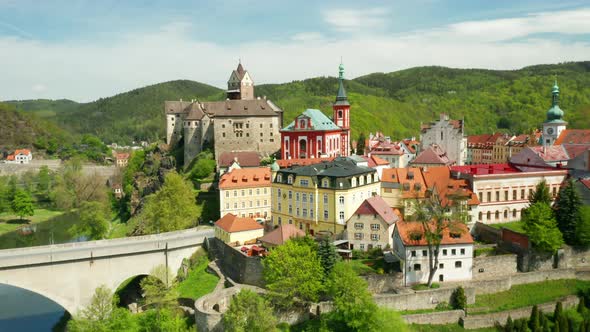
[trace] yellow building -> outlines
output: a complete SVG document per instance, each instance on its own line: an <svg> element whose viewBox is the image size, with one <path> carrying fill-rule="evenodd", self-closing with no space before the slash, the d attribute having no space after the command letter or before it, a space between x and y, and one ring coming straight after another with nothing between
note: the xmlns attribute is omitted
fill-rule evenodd
<svg viewBox="0 0 590 332"><path fill-rule="evenodd" d="M330 162L324 162L307 166L294 167L278 170L272 184L272 221L273 225L292 224L312 235L318 232L340 236L345 227L347 221L365 199L379 193L380 187L377 171L369 167L357 166L351 159L339 157Z"/></svg>

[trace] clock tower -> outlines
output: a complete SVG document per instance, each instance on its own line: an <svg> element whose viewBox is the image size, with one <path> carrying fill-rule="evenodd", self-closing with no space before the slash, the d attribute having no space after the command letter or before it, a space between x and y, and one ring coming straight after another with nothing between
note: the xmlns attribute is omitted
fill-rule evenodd
<svg viewBox="0 0 590 332"><path fill-rule="evenodd" d="M556 80L552 90L552 106L547 112L547 118L543 125L542 142L544 146L549 146L553 144L562 131L566 129L567 122L563 120L564 112L558 105L559 101L559 88Z"/></svg>

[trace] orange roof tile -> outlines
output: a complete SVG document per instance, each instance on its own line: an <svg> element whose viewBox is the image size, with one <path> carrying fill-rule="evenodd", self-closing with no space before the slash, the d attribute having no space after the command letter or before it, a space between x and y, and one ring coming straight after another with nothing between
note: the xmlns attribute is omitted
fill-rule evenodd
<svg viewBox="0 0 590 332"><path fill-rule="evenodd" d="M451 169L447 166L438 166L434 167L430 167L426 170L423 170L423 175L428 188L435 189L442 207L451 206L454 198L460 198L467 199L467 204L471 205L475 205L479 204L479 199L470 188L467 180L463 179L456 179L451 176Z"/></svg>
<svg viewBox="0 0 590 332"><path fill-rule="evenodd" d="M559 136L554 143L554 145L569 144L590 144L590 129L566 129L561 132Z"/></svg>
<svg viewBox="0 0 590 332"><path fill-rule="evenodd" d="M381 196L374 196L364 200L354 214L357 215L373 215L377 214L389 225L401 220L399 217L393 210L384 200Z"/></svg>
<svg viewBox="0 0 590 332"><path fill-rule="evenodd" d="M263 229L263 226L256 222L254 219L246 217L242 218L230 213L228 213L217 221L216 220L215 226L219 227L229 233L245 231Z"/></svg>
<svg viewBox="0 0 590 332"><path fill-rule="evenodd" d="M259 237L260 242L266 243L274 245L281 245L288 240L294 237L303 237L306 235L305 232L299 229L291 224L282 224L277 228L269 233L260 238Z"/></svg>
<svg viewBox="0 0 590 332"><path fill-rule="evenodd" d="M230 172L223 174L219 182L219 189L244 188L252 187L271 186L271 172L269 167L261 167L257 168L250 168L234 169Z"/></svg>
<svg viewBox="0 0 590 332"><path fill-rule="evenodd" d="M410 167L408 168L398 168L384 169L382 175L382 182L396 183L399 184L402 191L402 198L424 198L427 187L420 168L414 167Z"/></svg>
<svg viewBox="0 0 590 332"><path fill-rule="evenodd" d="M427 245L427 241L423 235L424 231L422 224L419 222L412 222L405 221L396 223L396 230L405 245L410 246L423 246ZM445 245L454 244L473 244L474 241L466 225L459 222L452 222L451 225L446 226L442 233L443 237L441 243ZM434 227L433 222L428 226Z"/></svg>

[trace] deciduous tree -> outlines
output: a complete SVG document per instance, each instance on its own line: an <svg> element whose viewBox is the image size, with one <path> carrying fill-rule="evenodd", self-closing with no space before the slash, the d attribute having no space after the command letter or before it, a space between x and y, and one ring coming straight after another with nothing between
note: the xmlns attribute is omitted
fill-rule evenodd
<svg viewBox="0 0 590 332"><path fill-rule="evenodd" d="M231 301L228 310L224 313L223 320L225 331L232 332L265 331L276 331L276 326L277 322L273 314L272 306L261 296L256 293L246 289L242 289Z"/></svg>
<svg viewBox="0 0 590 332"><path fill-rule="evenodd" d="M301 241L296 241L290 240L271 251L269 255L263 260L263 273L274 302L281 307L287 307L293 304L294 299L298 299L302 301L317 301L321 290L322 290L323 270L317 252L309 245Z"/></svg>
<svg viewBox="0 0 590 332"><path fill-rule="evenodd" d="M70 233L76 236L85 236L92 240L103 239L108 233L110 225L108 219L110 216L110 206L101 202L91 201L93 202L83 202L77 212L80 221L70 228Z"/></svg>
<svg viewBox="0 0 590 332"><path fill-rule="evenodd" d="M27 192L21 189L17 189L11 204L12 209L15 214L18 215L21 220L26 216L34 216L34 208L33 201L31 195Z"/></svg>
<svg viewBox="0 0 590 332"><path fill-rule="evenodd" d="M552 208L546 203L542 202L538 202L533 204L523 211L522 221L525 223L523 227L531 242L536 249L546 252L554 252L563 245L563 238L561 233L557 227L557 224L554 218Z"/></svg>

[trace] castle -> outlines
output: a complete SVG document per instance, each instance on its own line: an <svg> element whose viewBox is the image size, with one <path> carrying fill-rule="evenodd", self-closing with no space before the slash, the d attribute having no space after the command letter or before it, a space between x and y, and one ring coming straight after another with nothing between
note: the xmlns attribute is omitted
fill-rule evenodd
<svg viewBox="0 0 590 332"><path fill-rule="evenodd" d="M164 105L166 117L167 144L171 146L176 145L182 138L184 149L184 165L187 166L203 149L204 145L210 145L214 147L216 161L223 152L248 151L255 151L263 156L268 156L280 151L280 130L282 126L282 116L283 110L266 98L254 97L254 82L240 62L237 69L233 70L228 81L227 97L226 101L207 102L193 101L165 101Z"/></svg>

